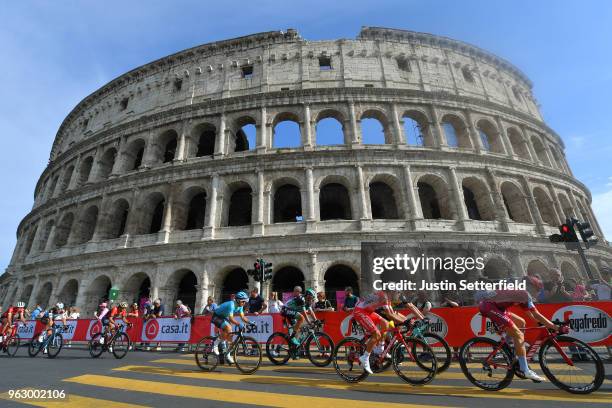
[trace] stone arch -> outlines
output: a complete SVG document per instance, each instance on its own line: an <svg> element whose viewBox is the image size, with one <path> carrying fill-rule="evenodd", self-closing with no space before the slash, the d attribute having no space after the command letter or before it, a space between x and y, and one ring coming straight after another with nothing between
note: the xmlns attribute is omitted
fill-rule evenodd
<svg viewBox="0 0 612 408"><path fill-rule="evenodd" d="M495 212L494 207L489 189L483 181L475 177L465 177L462 181L464 203L466 207L469 218L474 220L493 221L495 220Z"/></svg>
<svg viewBox="0 0 612 408"><path fill-rule="evenodd" d="M234 137L230 139L228 149L229 152L238 152L252 150L255 146L255 138L257 122L252 116L243 116L234 121ZM248 140L251 139L252 143Z"/></svg>
<svg viewBox="0 0 612 408"><path fill-rule="evenodd" d="M79 219L78 226L76 231L76 235L74 241L77 244L83 244L92 240L95 232L98 220L99 210L97 205L91 205L84 211L82 213Z"/></svg>
<svg viewBox="0 0 612 408"><path fill-rule="evenodd" d="M83 310L81 311L82 315L91 315L96 309L99 303L103 301L108 301L109 297L109 292L112 287L112 280L106 275L103 274L96 277L90 284L87 289L85 301L83 303Z"/></svg>
<svg viewBox="0 0 612 408"><path fill-rule="evenodd" d="M281 183L277 183L278 185L274 187L273 202L273 222L275 223L303 221L303 218L300 188L296 184L289 182Z"/></svg>
<svg viewBox="0 0 612 408"><path fill-rule="evenodd" d="M422 211L424 219L454 219L455 215L452 209L449 187L445 181L439 176L431 174L427 174L420 177L416 182Z"/></svg>
<svg viewBox="0 0 612 408"><path fill-rule="evenodd" d="M323 277L324 279L324 288L326 296L335 307L338 307L337 303L336 292L343 291L347 286L351 286L353 289L353 293L358 296L360 292L359 281L358 276L352 267L349 266L342 263L338 263L330 266L325 272Z"/></svg>
<svg viewBox="0 0 612 408"><path fill-rule="evenodd" d="M138 139L131 141L124 150L122 159L121 170L122 173L138 170L143 164L143 159L146 146L145 140L139 137Z"/></svg>
<svg viewBox="0 0 612 408"><path fill-rule="evenodd" d="M288 292L292 292L295 286L300 286L304 292L305 288L305 280L303 272L298 268L294 266L282 266L274 273L272 281L272 292L278 292L280 298L282 298L282 294Z"/></svg>
<svg viewBox="0 0 612 408"><path fill-rule="evenodd" d="M321 221L330 220L348 220L352 219L352 210L349 190L344 183L345 179L331 176L321 182L321 185L319 191L319 205L320 219Z"/></svg>
<svg viewBox="0 0 612 408"><path fill-rule="evenodd" d="M63 215L59 223L56 228L56 231L54 241L54 248L60 248L64 246L68 243L71 232L74 222L74 212L68 212Z"/></svg>
<svg viewBox="0 0 612 408"><path fill-rule="evenodd" d="M401 200L401 188L395 176L386 174L384 175L377 175L373 177L369 184L369 194L371 213L373 219L398 219L402 217L402 212L398 204Z"/></svg>
<svg viewBox="0 0 612 408"><path fill-rule="evenodd" d="M493 123L486 119L480 119L477 124L477 130L481 139L483 147L486 150L495 153L503 154L505 151L499 132L497 128Z"/></svg>
<svg viewBox="0 0 612 408"><path fill-rule="evenodd" d="M134 302L138 303L141 297L145 296L146 297L150 297L151 282L151 278L147 273L143 272L138 272L131 275L125 282L121 288L121 295L123 299L130 302Z"/></svg>
<svg viewBox="0 0 612 408"><path fill-rule="evenodd" d="M171 162L176 159L177 148L178 144L178 134L176 130L172 129L168 129L162 133L157 139L156 163L167 163Z"/></svg>
<svg viewBox="0 0 612 408"><path fill-rule="evenodd" d="M53 287L51 282L46 282L39 290L36 296L35 304L40 304L45 310L49 305L49 301L51 296L52 290Z"/></svg>
<svg viewBox="0 0 612 408"><path fill-rule="evenodd" d="M19 300L25 302L27 308L33 290L33 286L34 285L30 284L25 286L20 296Z"/></svg>
<svg viewBox="0 0 612 408"><path fill-rule="evenodd" d="M70 184L70 182L74 173L75 167L74 165L70 165L66 170L63 175L62 180L60 184L59 191L61 193L65 192L68 188Z"/></svg>
<svg viewBox="0 0 612 408"><path fill-rule="evenodd" d="M191 142L187 156L188 157L205 157L214 155L217 137L217 130L215 126L209 123L201 123L194 127L191 137Z"/></svg>
<svg viewBox="0 0 612 408"><path fill-rule="evenodd" d="M93 156L88 156L82 160L79 170L79 174L78 185L81 186L89 181L90 176L93 165Z"/></svg>
<svg viewBox="0 0 612 408"><path fill-rule="evenodd" d="M532 136L531 140L535 153L541 164L547 167L552 167L545 148L543 144L538 137L534 136Z"/></svg>
<svg viewBox="0 0 612 408"><path fill-rule="evenodd" d="M193 311L195 310L195 304L197 292L198 282L196 274L191 269L179 269L171 275L166 284L166 288L169 300L173 300L170 304L174 307L175 301L180 300Z"/></svg>
<svg viewBox="0 0 612 408"><path fill-rule="evenodd" d="M204 188L198 186L194 186L185 190L181 196L181 200L176 203L175 222L175 228L179 230L191 230L202 229L204 226L206 213L207 195Z"/></svg>
<svg viewBox="0 0 612 408"><path fill-rule="evenodd" d="M537 207L544 222L549 225L555 227L558 223L556 219L555 212L551 198L548 195L543 189L539 187L535 187L533 190L533 195L536 202Z"/></svg>
<svg viewBox="0 0 612 408"><path fill-rule="evenodd" d="M418 110L408 110L403 113L402 117L405 137L406 137L406 144L414 146L435 147L435 143L431 133L431 129L429 125L430 121L426 114Z"/></svg>
<svg viewBox="0 0 612 408"><path fill-rule="evenodd" d="M282 112L275 116L272 123L272 147L277 148L286 148L299 147L302 145L301 140L301 130L300 119L298 115L292 112Z"/></svg>
<svg viewBox="0 0 612 408"><path fill-rule="evenodd" d="M573 278L574 279L582 279L582 278L577 267L572 263L568 261L565 261L561 262L560 268L562 275L565 279Z"/></svg>
<svg viewBox="0 0 612 408"><path fill-rule="evenodd" d="M483 270L482 273L483 276L489 279L496 280L508 278L512 277L512 270L511 266L509 262L501 258L493 257L487 261Z"/></svg>
<svg viewBox="0 0 612 408"><path fill-rule="evenodd" d="M160 232L163 226L163 220L166 203L165 195L159 192L153 192L147 195L139 209L141 213L141 220L136 230L135 234L150 234Z"/></svg>
<svg viewBox="0 0 612 408"><path fill-rule="evenodd" d="M230 299L232 295L241 290L248 291L248 286L249 282L247 273L243 268L239 267L230 267L225 274L221 274L222 278L221 285L221 294L220 298L222 302L226 301Z"/></svg>
<svg viewBox="0 0 612 408"><path fill-rule="evenodd" d="M441 124L446 142L447 146L468 149L472 148L472 144L470 140L469 132L464 120L458 116L453 114L445 114L441 120Z"/></svg>
<svg viewBox="0 0 612 408"><path fill-rule="evenodd" d="M329 109L318 112L315 123L316 145L320 146L325 145L343 145L347 143L346 129L344 125L345 121L344 115L340 111Z"/></svg>
<svg viewBox="0 0 612 408"><path fill-rule="evenodd" d="M38 228L38 225L35 225L30 232L26 239L24 247L24 256L28 256L31 252Z"/></svg>
<svg viewBox="0 0 612 408"><path fill-rule="evenodd" d="M227 187L226 209L224 212L224 226L243 226L250 225L252 221L252 201L253 191L250 185L245 182L235 182Z"/></svg>
<svg viewBox="0 0 612 408"><path fill-rule="evenodd" d="M359 122L362 138L362 144L393 144L393 138L388 119L384 112L376 109L368 109L362 113Z"/></svg>
<svg viewBox="0 0 612 408"><path fill-rule="evenodd" d="M539 277L543 280L548 279L549 275L549 269L547 265L542 261L538 259L535 259L530 261L527 265L527 274L531 276L535 276Z"/></svg>
<svg viewBox="0 0 612 408"><path fill-rule="evenodd" d="M40 240L38 246L38 250L40 251L44 251L48 243L48 241L50 237L51 231L55 225L55 221L53 220L49 220L46 224L43 231L43 235Z"/></svg>
<svg viewBox="0 0 612 408"><path fill-rule="evenodd" d="M103 154L98 163L98 176L97 174L98 179L102 180L106 179L110 176L116 161L117 154L117 150L113 147L106 150Z"/></svg>
<svg viewBox="0 0 612 408"><path fill-rule="evenodd" d="M58 174L57 176L56 174L51 180L51 182L47 191L46 194L47 199L50 199L54 197L56 188L59 178Z"/></svg>
<svg viewBox="0 0 612 408"><path fill-rule="evenodd" d="M573 216L574 212L574 210L566 194L562 193L558 193L560 194L557 194L558 201L560 205L563 212L563 219L568 218Z"/></svg>
<svg viewBox="0 0 612 408"><path fill-rule="evenodd" d="M507 128L507 133L510 143L512 149L514 153L520 158L526 160L531 160L531 157L527 143L519 131L519 130L514 127Z"/></svg>
<svg viewBox="0 0 612 408"><path fill-rule="evenodd" d="M519 223L533 223L533 222L526 198L520 187L510 181L506 181L501 184L500 189L503 203L509 218L513 221Z"/></svg>
<svg viewBox="0 0 612 408"><path fill-rule="evenodd" d="M119 198L113 202L108 218L105 223L105 230L103 238L108 239L115 239L127 233L127 223L130 210L130 203L124 198Z"/></svg>
<svg viewBox="0 0 612 408"><path fill-rule="evenodd" d="M69 279L64 285L58 297L58 301L64 303L66 309L67 308L76 304L77 297L79 288L79 283L77 279Z"/></svg>

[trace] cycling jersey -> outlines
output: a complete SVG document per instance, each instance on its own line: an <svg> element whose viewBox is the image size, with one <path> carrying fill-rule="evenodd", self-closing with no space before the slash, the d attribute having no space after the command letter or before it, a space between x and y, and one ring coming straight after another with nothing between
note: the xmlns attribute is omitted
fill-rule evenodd
<svg viewBox="0 0 612 408"><path fill-rule="evenodd" d="M237 306L235 300L231 300L223 303L215 309L214 314L215 315L226 319L233 316L235 312L236 313L241 315L245 314L242 306Z"/></svg>
<svg viewBox="0 0 612 408"><path fill-rule="evenodd" d="M511 306L518 306L525 310L537 310L531 297L527 291L518 290L510 291L512 290L501 291L483 291L476 293L475 298L479 303L479 310L482 315L490 319L498 327L503 330L514 325L513 321L507 308Z"/></svg>
<svg viewBox="0 0 612 408"><path fill-rule="evenodd" d="M1 317L4 318L8 318L9 313L10 314L13 316L15 316L19 314L24 312L24 308L13 307L9 307L2 315Z"/></svg>
<svg viewBox="0 0 612 408"><path fill-rule="evenodd" d="M120 313L118 307L113 307L113 308L110 313L110 317L113 318L125 318L127 314L126 310L122 310Z"/></svg>
<svg viewBox="0 0 612 408"><path fill-rule="evenodd" d="M384 308L389 306L389 300L385 292L379 291L368 295L360 299L355 306L355 309L360 309L363 311L370 313L375 312L379 308Z"/></svg>
<svg viewBox="0 0 612 408"><path fill-rule="evenodd" d="M289 300L284 306L286 309L298 312L303 312L307 310L312 306L308 305L304 297L305 296L299 295Z"/></svg>

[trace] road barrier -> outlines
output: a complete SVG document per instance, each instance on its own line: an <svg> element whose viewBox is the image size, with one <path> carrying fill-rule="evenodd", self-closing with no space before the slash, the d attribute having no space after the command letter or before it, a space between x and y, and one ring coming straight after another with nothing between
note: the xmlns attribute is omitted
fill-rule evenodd
<svg viewBox="0 0 612 408"><path fill-rule="evenodd" d="M573 302L574 303L538 304L538 310L549 319L569 320L571 327L570 335L596 346L612 346L612 302ZM134 325L126 331L133 342L170 343L196 343L203 337L215 332L209 316L196 316L192 318L176 319L172 317L162 317L145 321L141 318L133 320ZM489 320L482 317L475 306L453 308L434 308L428 315L431 322L431 330L445 338L449 345L456 347L460 346L468 339L475 336L484 336L492 338L498 338ZM352 316L347 312L318 312L316 317L325 321L324 330L336 342L346 336L363 336L358 328L352 324ZM264 343L274 331L284 331L283 320L279 314L247 315L251 321L255 323L255 327L248 329L249 335ZM101 330L101 323L94 319L68 320L69 331L63 336L69 341L89 341L93 335ZM38 321L28 321L26 325L20 325L18 332L21 339L28 340L43 330L43 325ZM537 335L537 330L529 330L526 335L527 342ZM512 312L525 317L525 313L520 308L512 308ZM528 328L536 324L526 318Z"/></svg>

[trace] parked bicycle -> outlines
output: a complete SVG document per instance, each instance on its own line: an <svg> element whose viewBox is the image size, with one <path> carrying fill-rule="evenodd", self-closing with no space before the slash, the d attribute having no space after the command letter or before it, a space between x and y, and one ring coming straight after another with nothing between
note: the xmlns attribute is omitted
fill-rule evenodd
<svg viewBox="0 0 612 408"><path fill-rule="evenodd" d="M12 324L8 333L4 335L3 339L0 343L0 351L7 353L10 357L14 357L20 345L20 338L17 332L18 328L18 324L22 322L18 322Z"/></svg>
<svg viewBox="0 0 612 408"><path fill-rule="evenodd" d="M89 342L89 349L90 355L94 358L98 358L106 351L111 352L116 359L123 359L127 354L131 344L129 337L125 331L126 324L118 323L113 333L109 336L109 332L101 333L96 333ZM132 328L132 323L128 323L127 326Z"/></svg>
<svg viewBox="0 0 612 408"><path fill-rule="evenodd" d="M234 337L229 349L227 353L231 355L238 370L245 374L253 374L259 367L262 360L262 352L261 347L255 338L244 335L246 328L242 326L237 330L231 333ZM215 342L218 336L208 336L201 339L198 344L195 351L195 359L198 366L205 371L212 371L220 364L222 356L225 354L223 343L219 344L219 351L217 355L214 351ZM250 328L256 328L255 324L246 326Z"/></svg>
<svg viewBox="0 0 612 408"><path fill-rule="evenodd" d="M424 340L408 336L411 324L408 320L397 327L391 322L386 332L392 335L381 351L370 353L370 364L373 371L377 367L382 367L389 356L395 372L402 380L412 385L424 385L432 381L437 371L437 359L433 350ZM368 373L361 365L359 358L366 350L366 345L369 335L361 339L354 337L346 337L337 344L334 350L333 357L334 367L339 376L347 382L354 383L361 381L367 377Z"/></svg>
<svg viewBox="0 0 612 408"><path fill-rule="evenodd" d="M534 357L538 352L538 362L545 376L556 386L571 393L580 394L589 394L600 388L605 377L604 365L600 357L588 344L567 335L569 331L569 321L562 322L554 321L556 325L560 326L560 331L556 332L541 326L524 328L523 331L536 330L540 331L534 342L527 349L527 360L534 363ZM486 337L476 337L469 340L463 345L460 351L460 364L463 372L470 382L484 390L493 391L501 390L510 384L515 374L521 378L514 352L513 346L508 344L503 332L499 327L493 324L497 334L501 336L501 340L497 341Z"/></svg>
<svg viewBox="0 0 612 408"><path fill-rule="evenodd" d="M63 346L63 339L62 332L68 330L68 326L61 326L53 325L51 329L52 331L51 335L48 334L46 329L41 333L36 334L29 344L28 353L30 357L36 357L40 351L46 350L47 357L52 359L56 357L60 352Z"/></svg>
<svg viewBox="0 0 612 408"><path fill-rule="evenodd" d="M266 343L266 353L270 361L276 365L282 365L287 363L289 359L296 359L303 353L315 366L324 367L331 363L334 347L334 343L330 336L323 332L322 329L324 322L320 320L305 324L302 326L300 335L297 337L300 345L296 345L290 340L293 333L293 328L285 318L283 326L288 327L288 333L282 332L274 332L268 339Z"/></svg>

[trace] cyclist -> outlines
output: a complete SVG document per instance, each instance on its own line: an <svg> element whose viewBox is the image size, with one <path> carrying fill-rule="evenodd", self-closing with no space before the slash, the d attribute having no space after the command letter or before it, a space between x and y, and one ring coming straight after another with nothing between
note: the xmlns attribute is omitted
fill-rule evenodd
<svg viewBox="0 0 612 408"><path fill-rule="evenodd" d="M66 316L63 310L63 304L58 302L55 306L43 313L41 318L41 322L45 327L47 336L51 336L53 332L53 329L56 325L55 320L61 320L64 327L66 324ZM39 338L39 342L42 342L44 339L42 333ZM42 353L47 354L47 346Z"/></svg>
<svg viewBox="0 0 612 408"><path fill-rule="evenodd" d="M2 325L2 329L0 337L0 343L3 341L8 330L12 325L14 323L14 319L17 318L24 324L26 323L25 316L25 303L20 301L16 306L11 306L1 315Z"/></svg>
<svg viewBox="0 0 612 408"><path fill-rule="evenodd" d="M285 318L288 319L293 328L293 332L290 339L294 345L298 346L301 343L297 337L303 324L305 319L308 323L312 323L309 317L310 313L315 322L317 319L312 307L316 294L313 289L308 289L306 292L306 297L302 296L302 290L300 286L295 286L293 293L294 297L287 302L283 307L280 314Z"/></svg>
<svg viewBox="0 0 612 408"><path fill-rule="evenodd" d="M390 302L389 309L387 306L383 306L376 309L375 312L376 313L383 318L388 321L393 321L394 323L401 324L407 320L409 315L404 315L398 312L397 313ZM401 308L409 310L417 319L422 320L426 319L423 313L417 306L410 302L406 301L401 303ZM380 354L384 351L385 337L381 335L381 341L373 349L375 353ZM391 358L391 356L387 354L386 358ZM388 313L390 309L392 313Z"/></svg>
<svg viewBox="0 0 612 408"><path fill-rule="evenodd" d="M103 302L99 304L98 309L94 313L95 318L101 323L102 327L102 332L101 341L102 343L106 333L106 329L109 323L109 311L107 302Z"/></svg>
<svg viewBox="0 0 612 408"><path fill-rule="evenodd" d="M480 291L475 294L475 298L479 305L480 313L491 320L494 324L506 333L513 340L520 371L523 376L536 382L544 381L545 380L529 368L526 355L526 349L524 343L524 335L521 329L525 327L525 320L513 313L506 310L511 306L517 306L523 309L529 317L541 323L546 327L552 330L558 331L559 327L554 324L540 313L535 306L530 294L525 290L500 290L492 291Z"/></svg>
<svg viewBox="0 0 612 408"><path fill-rule="evenodd" d="M352 316L357 323L361 325L366 335L371 335L366 343L366 349L363 355L359 357L359 361L366 372L373 375L369 362L370 354L375 346L383 338L379 326L384 332L388 327L389 322L378 314L376 310L380 308L386 315L399 322L403 322L406 318L402 315L395 312L391 306L390 297L383 291L377 291L360 299L355 306ZM423 315L414 306L411 309L416 316L422 319Z"/></svg>
<svg viewBox="0 0 612 408"><path fill-rule="evenodd" d="M122 319L126 324L130 324L127 318L128 311L127 310L128 306L127 302L120 302L118 306L113 307L109 315L108 320L108 324L111 334L113 334L115 330L117 324L114 319Z"/></svg>
<svg viewBox="0 0 612 408"><path fill-rule="evenodd" d="M235 294L235 298L221 304L214 310L211 322L220 330L220 334L215 340L213 347L213 351L217 356L219 353L219 345L222 341L226 346L224 359L231 364L235 363L229 353L232 337L232 325L238 325L242 328L243 327L234 317L235 312L240 315L242 321L247 324L252 324L244 315L244 307L247 302L249 297L243 290Z"/></svg>

